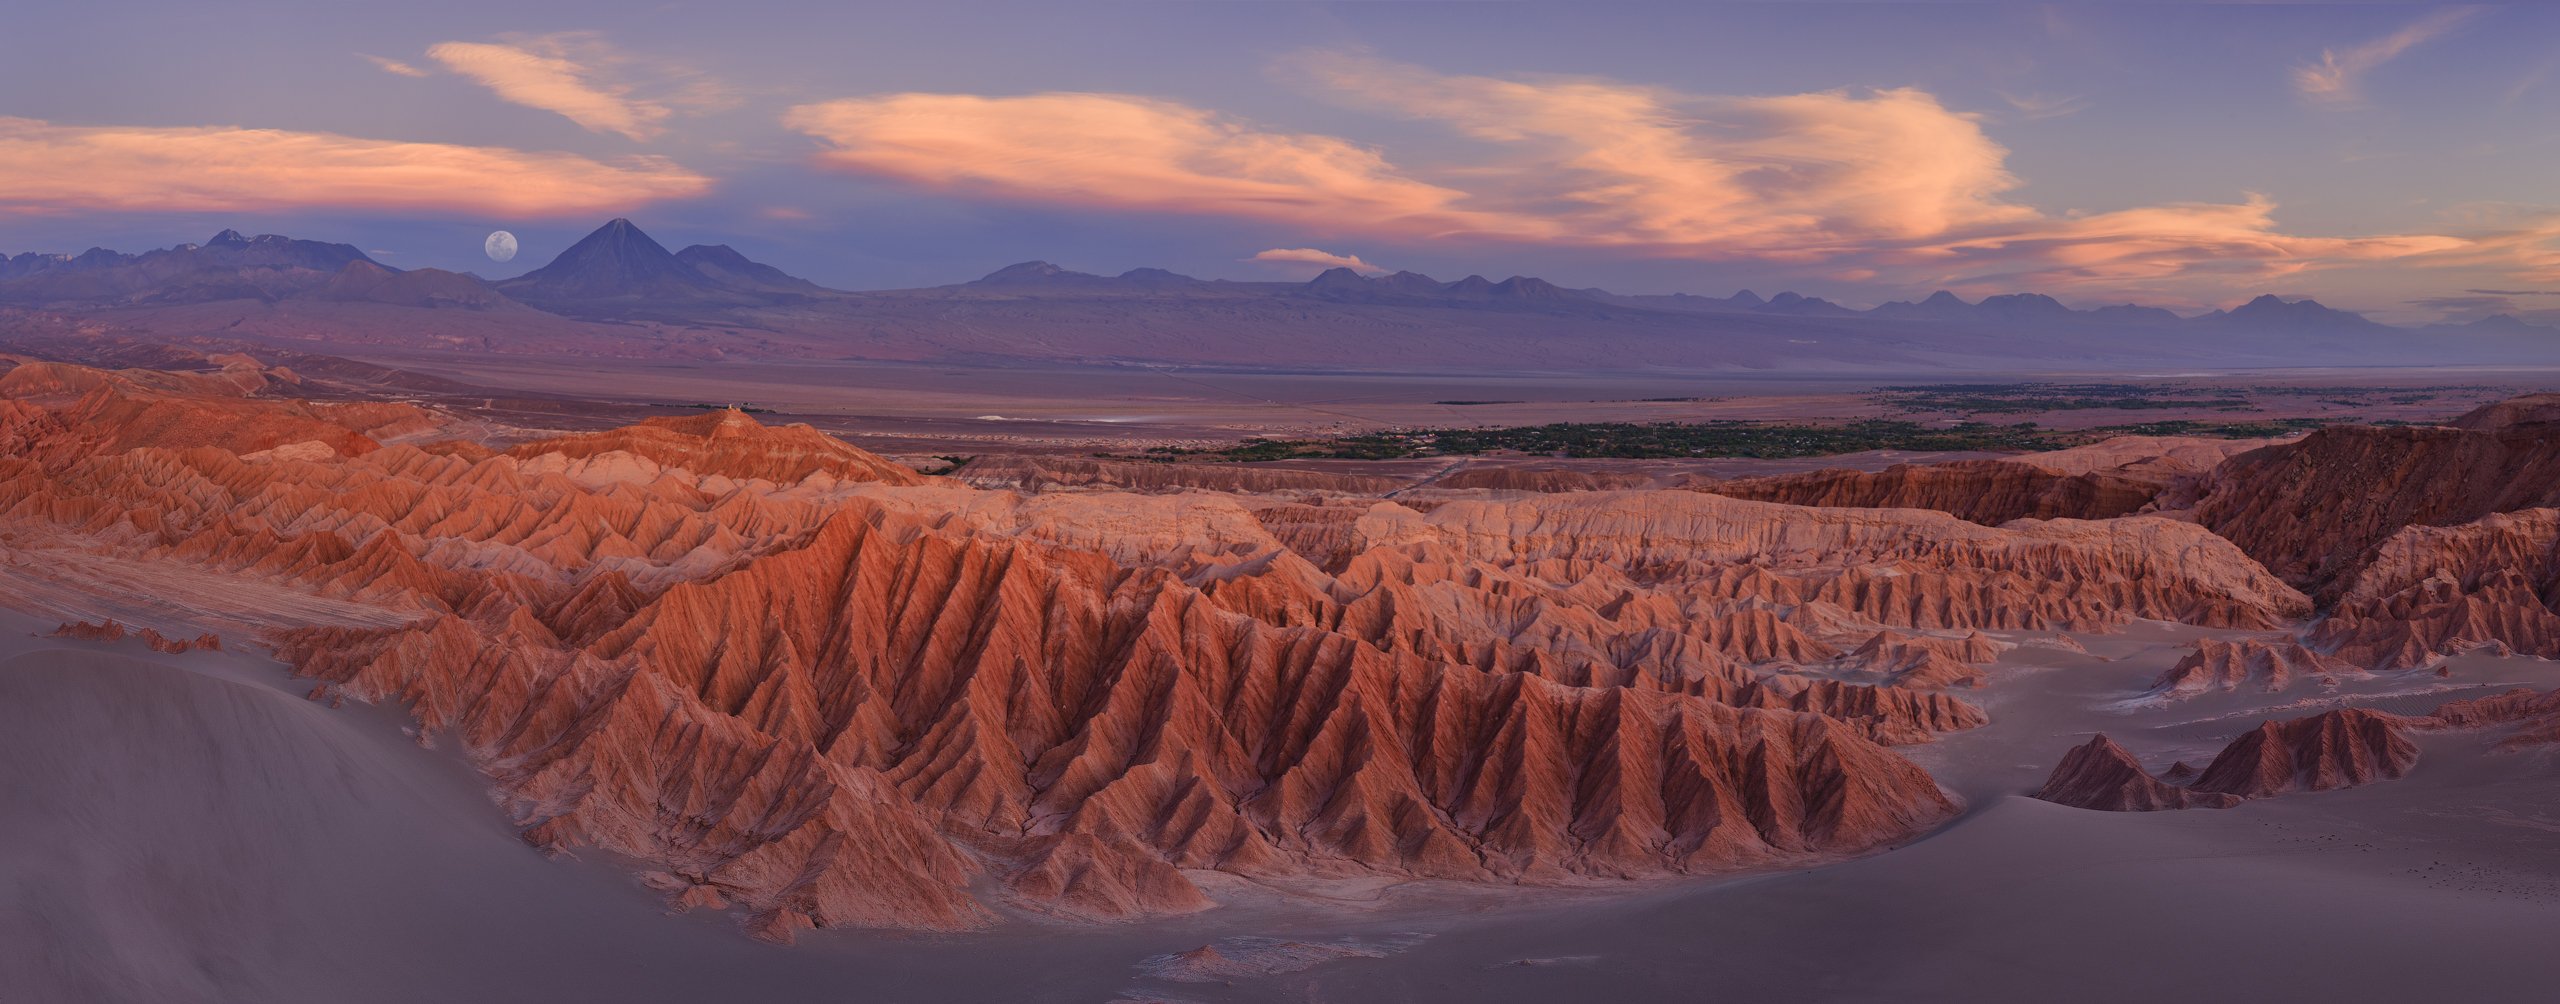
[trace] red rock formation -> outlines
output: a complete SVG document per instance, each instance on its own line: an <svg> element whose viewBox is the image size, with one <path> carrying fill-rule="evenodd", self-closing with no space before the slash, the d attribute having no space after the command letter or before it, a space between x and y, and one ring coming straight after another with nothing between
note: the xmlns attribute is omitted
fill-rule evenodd
<svg viewBox="0 0 2560 1004"><path fill-rule="evenodd" d="M1385 494L1409 484L1411 479L1377 475L1337 473L1273 467L1266 464L1214 463L1179 464L1097 460L1082 458L1012 455L975 458L949 475L975 487L1036 492L1064 489L1102 489L1149 492L1197 490L1256 493L1291 493L1322 492L1365 495Z"/></svg>
<svg viewBox="0 0 2560 1004"><path fill-rule="evenodd" d="M174 638L166 636L151 628L143 628L138 635L151 650L169 654L175 654L199 650L219 651L222 646L218 635L211 633L202 634L192 638Z"/></svg>
<svg viewBox="0 0 2560 1004"><path fill-rule="evenodd" d="M189 639L171 638L147 626L129 635L140 638L152 651L174 654L197 650L221 650L219 635L208 633ZM63 623L50 633L49 637L108 642L120 641L129 636L128 627L111 618L101 623L83 621Z"/></svg>
<svg viewBox="0 0 2560 1004"><path fill-rule="evenodd" d="M107 642L119 641L128 636L128 629L121 623L111 618L101 623L83 621L62 623L48 637Z"/></svg>
<svg viewBox="0 0 2560 1004"><path fill-rule="evenodd" d="M2440 706L2427 716L2413 720L2413 726L2418 728L2471 730L2507 727L2496 748L2510 750L2560 744L2560 690L2539 692L2526 688L2516 688L2495 696L2453 701Z"/></svg>
<svg viewBox="0 0 2560 1004"><path fill-rule="evenodd" d="M1925 465L1900 464L1876 473L1841 469L1703 483L1699 489L1728 497L1811 506L1933 509L1988 526L2022 518L2104 519L2130 514L2150 503L2164 483L2103 472L2059 474L2022 461L1974 460Z"/></svg>
<svg viewBox="0 0 2560 1004"><path fill-rule="evenodd" d="M2214 473L2192 513L2200 522L2235 542L2274 572L2327 600L2335 598L2373 557L2374 548L2406 527L2457 525L2493 513L2560 505L2560 425L2540 418L2545 409L2530 399L2482 408L2447 428L2329 427L2294 442L2237 456Z"/></svg>
<svg viewBox="0 0 2560 1004"><path fill-rule="evenodd" d="M2077 807L2119 811L2230 807L2244 800L2289 792L2330 790L2401 778L2415 765L2420 754L2408 731L2433 726L2432 722L2349 707L2280 723L2271 721L2229 743L2200 774L2181 762L2162 777L2151 776L2130 753L2101 734L2067 754L2035 797Z"/></svg>
<svg viewBox="0 0 2560 1004"><path fill-rule="evenodd" d="M1546 493L1619 490L1646 487L1657 480L1654 475L1628 471L1582 470L1538 467L1472 465L1435 478L1430 484L1433 489L1515 491Z"/></svg>
<svg viewBox="0 0 2560 1004"><path fill-rule="evenodd" d="M2412 526L2374 548L2372 559L2342 593L2331 612L2313 631L2314 642L2329 648L2338 658L2387 670L2424 666L2440 656L2478 649L2560 658L2560 511L2548 508L2490 515L2455 527Z"/></svg>
<svg viewBox="0 0 2560 1004"><path fill-rule="evenodd" d="M680 584L583 652L547 654L527 616L492 634L461 619L363 638L337 630L293 636L286 650L308 670L362 697L408 699L430 727L454 728L498 777L538 841L641 853L666 841L663 807L692 805L683 875L764 916L798 914L817 924L966 925L985 916L966 888L984 854L1018 894L1047 909L1105 918L1198 908L1206 902L1175 868L1215 867L1255 874L1327 873L1350 867L1451 878L1623 875L1722 867L1898 840L1952 810L1924 774L1826 717L1734 707L1661 691L1567 688L1522 674L1493 675L1386 653L1333 633L1268 625L1221 609L1161 572L1133 574L1093 555L890 530L848 511L807 543L710 582ZM878 855L847 853L844 837L886 830L959 839L979 855L919 855L915 836ZM1568 765L1618 763L1605 783ZM629 680L599 693L586 681Z"/></svg>
<svg viewBox="0 0 2560 1004"><path fill-rule="evenodd" d="M753 479L792 484L822 472L844 481L908 485L922 483L923 476L903 466L858 449L802 423L771 428L732 408L691 416L653 419L608 431L572 435L520 444L507 452L525 460L553 453L572 459L585 459L616 451L641 457L659 465L742 480Z"/></svg>
<svg viewBox="0 0 2560 1004"><path fill-rule="evenodd" d="M2165 483L2208 473L2233 456L2272 444L2274 440L2176 436L2119 436L2068 449L2019 455L2009 459L2059 474L2107 473L2136 480Z"/></svg>
<svg viewBox="0 0 2560 1004"><path fill-rule="evenodd" d="M2411 724L2399 716L2349 707L2282 723L2270 721L2226 746L2191 785L2192 791L2229 794L2249 799L2291 791L2323 791L2400 778L2418 761L2419 751L2406 734Z"/></svg>
<svg viewBox="0 0 2560 1004"><path fill-rule="evenodd" d="M1897 686L1929 689L1978 687L1987 681L1979 666L1994 661L2011 646L1975 631L1956 637L1905 634L1881 630L1839 661L1838 665L1877 677L1879 681Z"/></svg>
<svg viewBox="0 0 2560 1004"><path fill-rule="evenodd" d="M2333 685L2338 679L2370 675L2351 663L2321 655L2291 638L2271 639L2199 640L2195 652L2162 673L2146 692L2146 696L2169 700L2183 700L2210 692L2231 692L2247 689L2270 693L2283 691L2306 678Z"/></svg>
<svg viewBox="0 0 2560 1004"><path fill-rule="evenodd" d="M1111 918L1196 910L1209 901L1183 872L1210 868L1272 881L1351 874L1539 882L1758 868L1886 847L1955 811L1925 771L1883 746L1982 723L1981 709L1948 694L1808 675L1852 670L1897 679L1997 655L1976 629L2104 629L2140 617L2263 629L2302 615L2308 601L2195 525L2156 519L2031 522L1997 530L1928 511L1803 509L1671 490L1445 502L1426 513L1391 503L1273 502L1220 495L1010 494L925 479L806 428L768 430L729 412L481 454L393 445L360 452L222 448L93 450L56 465L0 456L0 527L19 547L126 561L379 612L345 627L278 619L277 651L334 696L398 701L468 753L536 844L606 849L679 904L735 906L767 938L808 926L968 927L991 919L994 899L1067 916Z"/></svg>
<svg viewBox="0 0 2560 1004"><path fill-rule="evenodd" d="M1370 540L1436 539L1466 558L1506 567L1535 567L1548 578L1570 581L1609 569L1634 582L1690 581L1710 593L1745 594L1779 606L1822 602L1880 625L1927 630L2104 628L2142 617L2217 626L2274 628L2308 612L2309 602L2211 534L2181 522L2143 518L2096 521L2057 520L1990 529L1936 513L1905 510L1807 509L1682 492L1576 494L1515 501L1454 501L1416 519L1372 512Z"/></svg>
<svg viewBox="0 0 2560 1004"><path fill-rule="evenodd" d="M2192 808L2228 808L2243 800L2235 794L2192 791L2152 777L2129 752L2102 734L2068 752L2034 798L2076 807L2106 811L2153 811Z"/></svg>

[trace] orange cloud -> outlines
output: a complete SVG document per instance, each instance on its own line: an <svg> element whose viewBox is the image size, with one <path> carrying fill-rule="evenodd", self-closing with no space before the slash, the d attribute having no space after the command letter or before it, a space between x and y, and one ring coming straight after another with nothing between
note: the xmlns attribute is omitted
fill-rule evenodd
<svg viewBox="0 0 2560 1004"><path fill-rule="evenodd" d="M1389 270L1369 263L1354 255L1342 255L1311 248L1267 249L1252 256L1246 261L1295 265L1313 265L1325 268L1344 267L1365 274L1386 274Z"/></svg>
<svg viewBox="0 0 2560 1004"><path fill-rule="evenodd" d="M120 211L224 211L326 206L410 212L460 212L509 217L573 216L623 210L638 204L701 195L712 181L658 157L636 157L604 162L563 153L365 139L322 133L216 127L78 127L0 116L0 214L26 214L72 208Z"/></svg>
<svg viewBox="0 0 2560 1004"><path fill-rule="evenodd" d="M359 53L361 57L385 72L395 75L414 78L423 78L429 76L428 72L406 62L379 56Z"/></svg>
<svg viewBox="0 0 2560 1004"><path fill-rule="evenodd" d="M2060 219L2042 218L2029 225L1997 229L1879 255L1880 260L1906 265L1909 281L1940 284L1966 292L2000 292L2019 288L2067 286L2087 290L2142 290L2172 279L2223 279L2222 285L2247 286L2324 268L2403 259L2439 259L2477 248L2475 239L2440 235L2397 235L2342 238L2291 236L2280 231L2272 215L2276 204L2260 195L2240 204L2174 204Z"/></svg>
<svg viewBox="0 0 2560 1004"><path fill-rule="evenodd" d="M1290 222L1316 229L1386 229L1415 234L1447 234L1481 228L1491 222L1459 207L1463 192L1405 177L1375 152L1336 137L1262 131L1208 111L1168 101L1112 94L1042 94L1012 97L911 93L801 105L788 111L783 124L828 144L818 159L827 166L919 184L1026 199L1153 211L1216 214Z"/></svg>
<svg viewBox="0 0 2560 1004"><path fill-rule="evenodd" d="M448 69L484 85L508 102L556 113L593 132L619 134L634 140L647 140L663 133L660 123L672 113L666 105L633 97L628 87L600 82L596 69L571 57L575 48L584 48L609 58L601 43L585 35L557 35L511 39L513 44L446 42L429 47L427 54Z"/></svg>
<svg viewBox="0 0 2560 1004"><path fill-rule="evenodd" d="M1767 96L1702 95L1590 77L1512 79L1444 74L1356 55L1314 52L1284 60L1281 69L1350 105L1440 126L1479 150L1433 163L1400 164L1345 138L1270 130L1189 105L1121 94L1046 94L1018 97L904 93L800 106L785 123L826 143L822 164L911 183L1055 204L1237 217L1283 223L1307 233L1413 243L1453 238L1600 249L1662 259L1771 261L1874 274L1882 281L1978 290L2021 281L2131 291L2170 282L2240 287L2320 268L2381 261L2442 263L2479 250L2472 239L2439 234L2312 238L2281 231L2270 200L2140 206L2093 214L2053 214L2014 199L2020 182L1981 120L1915 88Z"/></svg>
<svg viewBox="0 0 2560 1004"><path fill-rule="evenodd" d="M1595 244L1647 245L1815 258L1835 245L1925 236L1961 227L2023 219L2033 211L1999 201L2018 181L2002 167L2007 151L1989 140L1974 117L1948 111L1927 93L1901 88L1861 96L1840 92L1749 98L1708 97L1585 77L1519 81L1436 74L1421 68L1337 54L1309 54L1289 65L1351 103L1450 125L1464 135L1499 146L1511 157L1500 187L1513 193L1513 214L1542 216L1570 241Z"/></svg>

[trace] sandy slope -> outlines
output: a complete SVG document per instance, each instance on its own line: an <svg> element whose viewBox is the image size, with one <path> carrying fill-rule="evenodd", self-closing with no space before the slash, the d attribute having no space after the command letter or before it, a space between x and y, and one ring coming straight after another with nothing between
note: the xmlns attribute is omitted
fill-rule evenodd
<svg viewBox="0 0 2560 1004"><path fill-rule="evenodd" d="M2092 711L2174 657L2177 634L2146 625L2122 635L2088 639L2099 657L2020 650L1996 669L1991 727L1944 739L1921 759L1973 803L1973 812L1937 834L1901 850L1840 865L1533 912L1508 911L1461 922L1385 961L1354 960L1236 988L1168 991L1193 1001L1411 1000L1426 1001L2267 1001L2547 1000L2560 972L2546 938L2560 911L2560 802L2548 794L2560 758L2548 753L2485 755L2481 736L2427 736L2426 758L2406 781L2270 800L2221 811L2110 813L2069 808L2020 797L2066 748L2103 727L2160 765L2256 722L2239 707ZM2535 660L2468 659L2443 686L2467 688L2560 677L2560 668ZM2371 698L2386 706L2433 703L2427 698Z"/></svg>
<svg viewBox="0 0 2560 1004"><path fill-rule="evenodd" d="M1480 899L1420 900L1377 913L1245 904L1187 921L1092 929L1016 925L956 938L831 934L786 950L751 941L715 917L664 917L653 897L611 868L544 859L497 823L474 776L447 753L402 741L388 715L352 705L334 710L287 693L280 667L246 655L151 656L136 647L35 640L24 618L6 617L0 671L0 805L0 984L37 1001L799 1001L1404 1000L1827 1001L2405 999L2533 1000L2560 975L2560 961L2541 949L2560 908L2560 810L2547 795L2553 765L2539 754L2483 756L2473 736L2430 736L2426 759L2407 781L2201 813L2093 813L2012 797L2090 728L2109 728L2147 758L2166 758L2244 727L2225 706L2090 712L2105 695L2134 692L2175 653L2182 633L2151 626L2091 641L2095 657L2022 649L2000 664L1994 726L1941 741L1928 760L1975 809L1942 833L1897 852L1829 868L1527 908ZM1316 947L1323 960L1297 972L1204 983L1154 978L1145 960L1218 942L1233 959L1260 936ZM2548 663L2470 659L2447 685L2472 687L2554 675Z"/></svg>
<svg viewBox="0 0 2560 1004"><path fill-rule="evenodd" d="M136 657L140 649L31 639L25 619L3 617L0 668L0 890L0 1000L47 1002L348 1002L1007 1000L1091 1001L1110 997L1138 958L1196 945L1169 931L1044 932L958 941L876 938L785 950L751 940L716 918L665 917L655 897L618 872L588 863L547 860L504 828L469 769L447 754L404 743L392 716L353 706L333 710L286 692L282 667L249 659ZM991 951L1019 965L984 966Z"/></svg>

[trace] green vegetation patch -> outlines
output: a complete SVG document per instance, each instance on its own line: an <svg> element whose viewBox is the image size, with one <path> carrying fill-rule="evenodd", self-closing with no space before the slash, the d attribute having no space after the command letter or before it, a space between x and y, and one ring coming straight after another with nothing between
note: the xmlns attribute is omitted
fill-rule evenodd
<svg viewBox="0 0 2560 1004"><path fill-rule="evenodd" d="M1893 386L1879 388L1874 397L1878 403L1907 411L1976 414L2012 414L2099 409L2130 410L2206 409L2226 411L2258 410L2245 396L2176 386L2106 383L2076 384L2023 383L2019 384L1960 384Z"/></svg>
<svg viewBox="0 0 2560 1004"><path fill-rule="evenodd" d="M1828 425L1722 421L1699 423L1560 423L1506 428L1397 430L1322 439L1254 438L1225 448L1155 447L1137 455L1097 454L1109 459L1163 462L1260 462L1307 459L1381 460L1508 453L1588 459L1803 458L1882 450L1918 452L2034 452L2066 448L2120 435L2258 438L2284 435L2329 424L2320 419L2286 419L2273 421L2224 423L2178 420L2074 430L2044 429L2033 423L1998 424L1974 422L1935 427L1901 420L1867 420Z"/></svg>

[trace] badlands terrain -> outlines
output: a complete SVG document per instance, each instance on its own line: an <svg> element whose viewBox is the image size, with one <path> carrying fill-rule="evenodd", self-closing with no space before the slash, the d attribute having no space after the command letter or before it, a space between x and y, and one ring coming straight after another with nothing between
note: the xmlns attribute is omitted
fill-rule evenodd
<svg viewBox="0 0 2560 1004"><path fill-rule="evenodd" d="M0 728L11 811L0 817L0 973L36 1000L1695 1000L2265 999L2537 999L2560 971L2540 941L2560 911L2560 804L2549 798L2560 700L2560 401L2512 375L2304 374L2164 382L2089 406L1997 391L1897 391L1868 381L1528 380L1096 371L621 365L571 378L567 360L233 352L104 338L73 325L0 360ZM1566 418L1642 421L2034 418L2078 445L2040 451L1879 449L1834 456L1557 457L1505 452L1344 460L1322 439L1423 424L1531 424ZM2128 422L2281 422L2256 436L2125 434ZM1249 434L1300 443L1274 464L1219 459Z"/></svg>

